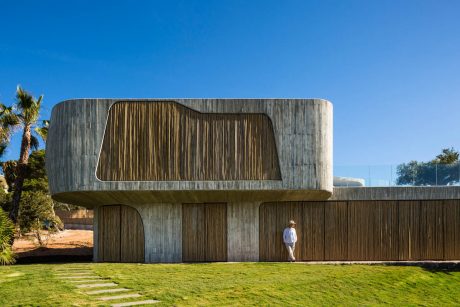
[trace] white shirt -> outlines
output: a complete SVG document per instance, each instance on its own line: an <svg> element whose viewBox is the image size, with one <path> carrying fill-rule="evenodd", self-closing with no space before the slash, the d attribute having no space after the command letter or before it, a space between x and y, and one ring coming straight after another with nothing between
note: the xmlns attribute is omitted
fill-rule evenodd
<svg viewBox="0 0 460 307"><path fill-rule="evenodd" d="M295 228L288 227L284 229L283 234L283 239L284 243L293 244L291 243L296 243L297 239L296 231Z"/></svg>

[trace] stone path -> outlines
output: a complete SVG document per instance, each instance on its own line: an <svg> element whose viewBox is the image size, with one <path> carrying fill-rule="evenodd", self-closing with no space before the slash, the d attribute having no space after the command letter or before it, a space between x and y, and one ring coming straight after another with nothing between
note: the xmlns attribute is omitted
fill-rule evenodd
<svg viewBox="0 0 460 307"><path fill-rule="evenodd" d="M125 294L114 296L110 296L97 298L100 300L106 301L111 300L121 299L125 298L140 297L141 297L141 295L136 293L131 293L133 294Z"/></svg>
<svg viewBox="0 0 460 307"><path fill-rule="evenodd" d="M100 301L104 301L111 302L111 306L116 307L134 306L143 305L149 305L161 302L157 300L142 300L142 295L134 292L130 289L118 287L118 285L110 280L97 275L90 267L84 265L84 267L58 268L55 271L55 276L62 281L72 283L75 287L77 289L81 291L85 294L90 295ZM125 300L130 299L129 302Z"/></svg>
<svg viewBox="0 0 460 307"><path fill-rule="evenodd" d="M110 305L113 307L121 307L130 306L143 305L147 305L154 304L159 302L161 301L153 300L146 300L144 301L130 302L114 304Z"/></svg>

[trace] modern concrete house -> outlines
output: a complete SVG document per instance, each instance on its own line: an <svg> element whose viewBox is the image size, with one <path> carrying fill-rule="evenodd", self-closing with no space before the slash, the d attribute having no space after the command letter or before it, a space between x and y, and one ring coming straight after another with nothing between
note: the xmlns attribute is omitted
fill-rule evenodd
<svg viewBox="0 0 460 307"><path fill-rule="evenodd" d="M241 261L285 261L286 255L281 234L289 219L296 219L299 239L296 250L297 260L460 260L460 187L403 187L399 188L333 187L332 160L332 103L322 99L78 99L61 102L53 108L46 152L46 161L51 193L55 200L94 209L94 261L137 262Z"/></svg>

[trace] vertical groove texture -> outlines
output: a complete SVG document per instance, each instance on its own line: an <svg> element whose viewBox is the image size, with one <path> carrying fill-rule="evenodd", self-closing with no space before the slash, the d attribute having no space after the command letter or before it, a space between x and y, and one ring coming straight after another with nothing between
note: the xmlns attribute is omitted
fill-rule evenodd
<svg viewBox="0 0 460 307"><path fill-rule="evenodd" d="M311 260L395 261L400 260L460 260L460 200L425 201L381 201L303 202L281 202L265 203L260 206L259 219L259 252L261 261L283 261L287 259L287 253L282 241L282 232L290 219L297 221L298 241L295 254L297 259L306 261Z"/></svg>
<svg viewBox="0 0 460 307"><path fill-rule="evenodd" d="M144 262L144 232L142 220L137 210L131 207L122 205L99 206L98 219L98 260L106 262Z"/></svg>
<svg viewBox="0 0 460 307"><path fill-rule="evenodd" d="M183 204L182 213L182 261L187 262L214 261L227 261L227 204L223 203L202 203L200 204Z"/></svg>
<svg viewBox="0 0 460 307"><path fill-rule="evenodd" d="M97 169L97 177L104 181L145 181L198 180L281 180L278 157L271 120L264 114L226 114L200 113L173 102L117 102L110 108Z"/></svg>

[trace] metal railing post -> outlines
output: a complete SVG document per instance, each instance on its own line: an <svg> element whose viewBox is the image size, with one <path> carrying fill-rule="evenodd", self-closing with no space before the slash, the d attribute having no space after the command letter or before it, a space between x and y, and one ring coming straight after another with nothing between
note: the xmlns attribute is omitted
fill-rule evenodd
<svg viewBox="0 0 460 307"><path fill-rule="evenodd" d="M438 163L435 163L435 173L436 177L435 181L435 185L438 186Z"/></svg>

